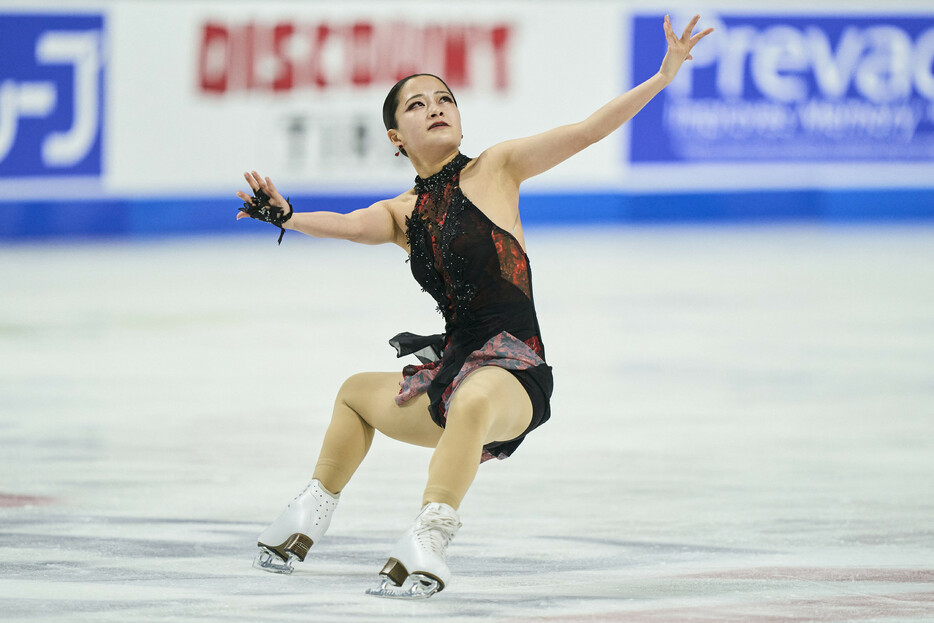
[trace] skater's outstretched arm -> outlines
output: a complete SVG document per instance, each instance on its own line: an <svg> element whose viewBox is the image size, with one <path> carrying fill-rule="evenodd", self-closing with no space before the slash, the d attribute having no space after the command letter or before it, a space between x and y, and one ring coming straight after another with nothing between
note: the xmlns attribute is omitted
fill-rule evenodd
<svg viewBox="0 0 934 623"><path fill-rule="evenodd" d="M581 122L563 126L533 136L504 142L491 148L488 155L499 162L503 170L516 186L526 179L544 172L613 132L630 119L674 79L685 60L692 60L691 49L704 37L712 32L713 28L691 35L699 19L699 14L691 20L680 38L674 34L669 18L666 14L662 25L668 45L668 49L658 72L646 81L612 100Z"/></svg>
<svg viewBox="0 0 934 623"><path fill-rule="evenodd" d="M392 199L379 201L366 208L360 209L347 214L323 211L307 212L295 212L281 225L285 229L292 229L313 237L341 239L372 245L388 243L395 243L407 250L405 237L394 216L396 206L407 201L411 204L414 197L410 191ZM291 210L289 203L281 195L269 177L262 177L257 171L243 174L253 193L260 190L269 196L269 205L284 210L286 214ZM248 203L253 200L253 196L238 190L237 197ZM237 216L237 220L251 216L246 211L240 211Z"/></svg>

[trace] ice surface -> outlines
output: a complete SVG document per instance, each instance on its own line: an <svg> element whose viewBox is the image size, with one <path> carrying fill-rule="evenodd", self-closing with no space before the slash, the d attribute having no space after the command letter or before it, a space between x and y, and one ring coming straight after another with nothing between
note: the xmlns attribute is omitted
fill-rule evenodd
<svg viewBox="0 0 934 623"><path fill-rule="evenodd" d="M309 480L335 392L344 378L359 370L401 368L386 340L399 331L438 332L442 320L411 278L401 250L288 236L280 248L270 236L0 247L0 619L15 621L635 621L822 621L917 622L934 620L934 228L797 226L748 228L537 229L527 233L547 357L557 372L552 421L532 435L510 461L486 463L460 511L464 525L448 552L454 579L444 591L426 602L402 603L366 597L393 543L417 513L430 451L380 438L344 495L328 536L289 577L252 570L257 535Z"/></svg>

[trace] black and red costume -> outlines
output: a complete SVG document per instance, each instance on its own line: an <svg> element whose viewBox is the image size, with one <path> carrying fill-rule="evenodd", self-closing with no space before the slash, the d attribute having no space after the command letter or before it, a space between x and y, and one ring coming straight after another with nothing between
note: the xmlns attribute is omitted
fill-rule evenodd
<svg viewBox="0 0 934 623"><path fill-rule="evenodd" d="M484 449L483 459L509 457L530 431L549 420L553 384L552 369L547 364L534 304L529 260L516 237L495 224L462 193L459 184L460 172L471 159L459 153L437 173L425 179L416 177L415 190L418 196L413 212L406 220L412 274L425 291L434 298L445 320L445 334L436 338L440 359L420 366L406 366L397 402L401 404L424 391L429 393L431 418L443 428L450 400L460 381L479 366L496 365L507 370L524 386L534 407L531 424L521 436L513 440L489 444ZM410 334L401 334L390 340L401 356L422 349L426 341Z"/></svg>

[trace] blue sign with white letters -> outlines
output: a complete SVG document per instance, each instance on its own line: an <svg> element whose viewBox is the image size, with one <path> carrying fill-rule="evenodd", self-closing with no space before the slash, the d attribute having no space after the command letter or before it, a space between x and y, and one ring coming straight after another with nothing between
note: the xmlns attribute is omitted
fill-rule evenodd
<svg viewBox="0 0 934 623"><path fill-rule="evenodd" d="M91 14L76 15L0 13L0 179L77 175L92 176L101 174L104 77L104 21L102 16Z"/></svg>
<svg viewBox="0 0 934 623"><path fill-rule="evenodd" d="M892 16L828 17L824 16L704 14L697 30L713 25L716 31L698 44L693 53L694 60L685 62L676 80L631 121L630 161L636 163L753 161L768 162L827 161L934 161L934 16ZM662 16L633 18L632 40L633 82L638 84L656 73L667 48L662 29ZM672 18L674 28L679 37L688 20Z"/></svg>

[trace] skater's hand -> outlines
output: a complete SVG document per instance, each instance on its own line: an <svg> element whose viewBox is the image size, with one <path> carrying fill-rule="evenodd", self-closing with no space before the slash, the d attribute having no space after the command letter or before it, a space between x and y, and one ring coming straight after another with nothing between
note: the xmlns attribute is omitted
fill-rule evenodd
<svg viewBox="0 0 934 623"><path fill-rule="evenodd" d="M269 205L281 209L283 215L287 220L292 210L290 205L286 199L280 194L269 177L262 177L255 171L244 173L244 177L254 194L259 190L269 196ZM235 194L245 203L253 203L255 196L239 191ZM237 215L236 219L249 218L251 215L245 211L241 210Z"/></svg>
<svg viewBox="0 0 934 623"><path fill-rule="evenodd" d="M670 18L667 14L664 19L663 28L668 45L668 49L662 63L659 73L669 81L674 79L685 60L693 60L691 50L701 39L713 32L714 28L709 28L692 36L692 32L701 16L695 15L684 30L680 39L675 35L671 23Z"/></svg>

